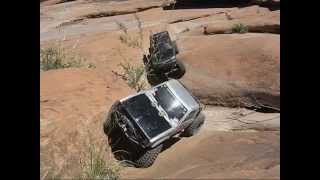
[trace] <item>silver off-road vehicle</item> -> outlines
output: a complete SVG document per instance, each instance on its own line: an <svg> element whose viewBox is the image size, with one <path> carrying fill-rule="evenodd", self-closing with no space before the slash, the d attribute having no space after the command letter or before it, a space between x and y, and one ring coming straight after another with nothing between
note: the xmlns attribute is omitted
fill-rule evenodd
<svg viewBox="0 0 320 180"><path fill-rule="evenodd" d="M204 123L205 117L201 112L202 108L199 102L189 91L184 85L177 80L171 79L152 88L127 97L116 102L112 106L104 123L104 131L108 138L108 142L115 156L119 160L126 160L131 162L136 167L148 167L152 165L156 158L163 148L163 144L170 139L174 137L187 137L195 135Z"/></svg>

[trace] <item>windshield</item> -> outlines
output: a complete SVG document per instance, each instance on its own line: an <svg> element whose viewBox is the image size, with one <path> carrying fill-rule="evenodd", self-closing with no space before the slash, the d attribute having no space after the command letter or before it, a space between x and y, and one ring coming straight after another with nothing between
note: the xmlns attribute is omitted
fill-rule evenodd
<svg viewBox="0 0 320 180"><path fill-rule="evenodd" d="M156 54L156 59L157 57L158 61L165 61L173 57L174 55L173 48L167 43L163 43L165 44L161 44L158 48L158 51L154 54Z"/></svg>
<svg viewBox="0 0 320 180"><path fill-rule="evenodd" d="M173 96L173 95L168 88L164 85L159 87L158 87L156 91L154 96L160 106L165 110L171 120L172 119L177 118L178 120L182 120L181 119L187 111L187 110L179 100Z"/></svg>

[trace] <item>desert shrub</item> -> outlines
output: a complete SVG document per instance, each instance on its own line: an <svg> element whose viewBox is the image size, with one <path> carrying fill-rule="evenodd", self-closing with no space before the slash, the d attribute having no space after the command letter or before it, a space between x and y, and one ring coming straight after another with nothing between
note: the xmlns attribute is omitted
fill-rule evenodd
<svg viewBox="0 0 320 180"><path fill-rule="evenodd" d="M163 0L162 3L161 7L162 6L163 7L168 6L173 4L174 6L176 4L176 0Z"/></svg>
<svg viewBox="0 0 320 180"><path fill-rule="evenodd" d="M123 76L129 86L130 87L134 89L139 92L139 91L144 89L145 88L145 84L142 80L143 75L144 73L144 69L143 65L140 65L134 66L127 62L128 63L120 63L120 65L124 71L124 75Z"/></svg>
<svg viewBox="0 0 320 180"><path fill-rule="evenodd" d="M140 37L134 36L128 33L128 29L123 23L115 21L122 33L119 37L119 40L124 44L128 46L128 47L139 48L142 46L142 40L141 42Z"/></svg>
<svg viewBox="0 0 320 180"><path fill-rule="evenodd" d="M114 159L110 157L107 157L109 150L106 146L105 141L100 138L97 138L93 132L89 130L83 130L83 136L81 135L75 144L77 148L77 153L71 153L65 152L67 151L58 145L63 142L58 142L51 140L49 145L44 149L42 144L42 149L40 152L41 163L40 164L40 174L41 180L60 180L64 179L91 180L116 180L120 178L120 174L122 167L119 162ZM55 158L57 155L65 159L64 163L55 163Z"/></svg>
<svg viewBox="0 0 320 180"><path fill-rule="evenodd" d="M121 63L119 64L122 68L124 72L123 74L117 73L119 72L113 72L118 76L119 76L126 81L129 86L139 92L139 91L144 89L146 85L144 81L142 79L144 72L144 66L142 65L138 65L134 66L129 63L132 59L127 57L128 56L123 55L123 54L120 48L119 50L119 54L124 61L125 63ZM128 29L125 24L122 23L117 21L116 22L122 34L119 37L120 41L124 44L129 47L137 48L144 54L143 46L142 41L143 43L143 30L142 23L140 19L136 13L135 12L134 17L137 23L138 31L139 29L138 34L132 34L128 32Z"/></svg>
<svg viewBox="0 0 320 180"><path fill-rule="evenodd" d="M44 48L40 49L40 70L45 71L53 69L72 68L70 67L78 68L82 67L95 68L95 65L91 63L87 64L85 59L84 58L68 55L62 48L54 47L47 47L49 48Z"/></svg>
<svg viewBox="0 0 320 180"><path fill-rule="evenodd" d="M131 36L130 36L127 34L123 34L119 36L120 41L125 44L129 46L130 47L137 48L141 46L140 42L137 37Z"/></svg>
<svg viewBox="0 0 320 180"><path fill-rule="evenodd" d="M121 31L122 33L119 37L119 39L122 43L127 45L129 47L137 48L142 49L143 35L142 23L140 19L136 13L134 15L135 20L136 20L139 32L138 36L134 35L128 33L128 29L125 24L124 24L120 22L116 21L116 23Z"/></svg>
<svg viewBox="0 0 320 180"><path fill-rule="evenodd" d="M232 32L235 33L247 33L249 29L247 28L249 27L241 23L237 23L239 24L234 24L232 27Z"/></svg>
<svg viewBox="0 0 320 180"><path fill-rule="evenodd" d="M116 160L112 159L106 157L107 153L106 152L106 145L104 140L99 138L88 128L86 131L83 144L84 150L81 154L80 159L80 163L81 171L79 175L78 174L79 179L87 179L98 180L102 179L107 180L115 180L119 179L120 175L121 167L119 163Z"/></svg>
<svg viewBox="0 0 320 180"><path fill-rule="evenodd" d="M119 179L121 167L119 163L111 160L107 161L106 160L104 155L103 146L97 147L97 145L91 144L89 147L87 154L83 155L80 162L82 171L80 175L79 174L79 179L87 179L98 180L102 179L107 180L115 180Z"/></svg>

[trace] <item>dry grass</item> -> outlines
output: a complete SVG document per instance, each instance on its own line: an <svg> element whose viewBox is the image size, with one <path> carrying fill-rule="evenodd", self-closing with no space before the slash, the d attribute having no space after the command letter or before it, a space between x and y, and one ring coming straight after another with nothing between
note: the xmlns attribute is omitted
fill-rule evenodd
<svg viewBox="0 0 320 180"><path fill-rule="evenodd" d="M40 70L42 71L46 71L54 69L72 68L79 68L84 67L91 68L95 68L95 65L91 63L87 63L85 59L81 57L77 56L73 56L66 53L65 50L59 47L50 47L46 48L41 48L40 51Z"/></svg>
<svg viewBox="0 0 320 180"><path fill-rule="evenodd" d="M118 25L120 32L121 30L121 36L120 34L119 39L121 42L129 47L136 48L140 49L143 54L143 31L142 22L137 14L138 13L134 13L134 17L137 23L138 33L139 34L133 34L128 32L128 28L124 23L117 21L114 22Z"/></svg>
<svg viewBox="0 0 320 180"><path fill-rule="evenodd" d="M237 23L239 24L234 24L232 27L232 32L235 33L239 33L244 34L242 33L247 33L249 30L248 26L245 25L241 23Z"/></svg>
<svg viewBox="0 0 320 180"><path fill-rule="evenodd" d="M144 67L142 64L134 65L128 62L132 62L132 59L127 57L123 55L123 54L120 48L118 51L124 62L119 64L123 71L123 73L114 72L115 74L119 76L127 82L128 86L134 89L138 92L146 88L146 84L143 80L144 70L145 72ZM129 47L136 48L140 50L142 54L144 54L143 49L143 30L142 23L140 19L136 13L135 12L134 17L137 23L138 31L139 29L138 34L132 34L128 32L128 30L127 26L123 23L116 21L116 23L118 26L122 34L119 37L120 41L124 44Z"/></svg>
<svg viewBox="0 0 320 180"><path fill-rule="evenodd" d="M142 48L142 37L139 33L139 36L131 35L133 34L128 33L128 28L124 25L126 24L116 21L116 23L121 31L122 34L119 37L119 39L121 42L129 47L136 48ZM139 22L141 23L140 20Z"/></svg>
<svg viewBox="0 0 320 180"><path fill-rule="evenodd" d="M106 143L107 139L103 131L102 124L108 114L102 109L100 112L86 118L77 117L77 124L70 126L65 126L61 120L64 119L54 119L48 115L42 114L40 120L40 180L49 179L99 179L114 180L119 179L122 167L116 159L114 159L108 143Z"/></svg>
<svg viewBox="0 0 320 180"><path fill-rule="evenodd" d="M102 145L106 142L94 142L92 134L89 130L88 132L88 138L89 142L85 144L85 150L82 154L80 158L80 163L82 172L79 175L80 179L99 179L114 180L119 179L121 167L119 163L114 160L105 160L107 159L105 151L105 145Z"/></svg>
<svg viewBox="0 0 320 180"><path fill-rule="evenodd" d="M131 63L125 62L127 63L120 63L120 65L124 71L123 77L125 77L122 79L126 80L126 81L129 86L130 87L134 89L138 92L144 89L146 85L144 81L142 81L142 78L144 73L144 69L143 65L139 65L135 66L130 64Z"/></svg>
<svg viewBox="0 0 320 180"><path fill-rule="evenodd" d="M111 158L110 150L107 147L104 138L99 138L97 134L83 127L73 137L69 137L74 135L68 135L68 139L64 138L58 140L51 136L48 144L42 142L40 148L40 156L41 160L40 165L40 176L41 180L48 179L81 179L85 180L89 179L96 180L100 179L111 180L119 179L122 167L115 159ZM74 151L69 149L70 145L74 147ZM66 142L70 142L67 145Z"/></svg>

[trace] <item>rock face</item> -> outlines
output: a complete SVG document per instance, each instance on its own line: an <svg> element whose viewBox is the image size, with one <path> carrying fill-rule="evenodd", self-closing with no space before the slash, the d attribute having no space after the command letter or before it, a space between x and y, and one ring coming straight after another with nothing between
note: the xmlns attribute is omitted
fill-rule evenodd
<svg viewBox="0 0 320 180"><path fill-rule="evenodd" d="M45 173L52 172L59 173L65 177L76 172L79 168L79 160L82 152L86 152L86 147L91 143L91 139L95 142L102 143L105 138L102 129L102 123L109 108L115 100L133 93L122 80L110 73L109 76L103 76L94 70L82 69L66 69L62 70L53 70L41 73L40 86L40 137L41 177L46 176Z"/></svg>
<svg viewBox="0 0 320 180"><path fill-rule="evenodd" d="M236 106L270 106L280 110L280 39L279 35L267 34L251 34L200 36L185 37L180 39L178 43L184 51L178 56L186 65L186 75L181 79L197 96L201 98L204 103L213 105Z"/></svg>
<svg viewBox="0 0 320 180"><path fill-rule="evenodd" d="M245 12L243 9L228 13L225 15L231 20L227 21L223 21L211 23L205 25L207 29L207 34L215 34L232 33L232 29L235 24L242 24L246 26L248 26L248 32L269 33L281 34L280 33L280 11L270 11L265 8L261 8L257 6L252 6L254 7L247 8Z"/></svg>
<svg viewBox="0 0 320 180"><path fill-rule="evenodd" d="M207 117L205 126L197 136L180 140L175 144L168 145L151 168L137 169L126 168L123 172L122 178L206 178L211 179L242 178L279 179L279 136L280 122L279 113L259 113L244 117L236 113L236 120L224 117L238 110L229 107L249 107L266 111L280 111L280 13L278 0L256 1L248 1L240 6L224 5L219 6L202 4L198 6L183 4L175 9L161 8L163 0L141 0L117 1L77 0L65 3L61 0L47 0L40 3L40 38L41 48L59 43L68 53L79 55L97 67L93 69L72 69L54 70L41 73L40 102L40 136L41 178L52 172L56 172L72 178L79 167L79 157L92 139L94 144L106 146L106 139L102 130L102 122L111 104L116 100L134 93L120 77L115 76L111 71L122 72L119 63L129 62L133 65L142 65L142 51L149 49L149 34L168 30L172 38L177 41L180 54L176 57L184 62L186 67L186 74L181 80L204 104L225 106L227 107L211 107L204 110ZM248 32L243 34L232 33L232 27L239 23L248 26ZM141 41L143 47L133 47L121 40L121 36L137 42ZM119 28L119 22L126 27L125 32ZM207 33L203 34L206 26Z"/></svg>
<svg viewBox="0 0 320 180"><path fill-rule="evenodd" d="M174 148L170 148L161 153L156 162L153 166L147 169L127 169L123 175L123 179L135 179L139 178L152 179L156 178L163 179L240 179L249 179L253 178L264 179L279 179L280 175L279 154L280 156L279 139L279 134L272 132L263 132L259 133L245 132L235 132L231 133L221 132L217 132L211 135L203 132L197 136L197 140L182 139L176 143Z"/></svg>

